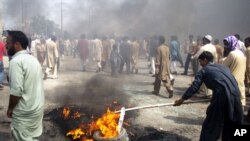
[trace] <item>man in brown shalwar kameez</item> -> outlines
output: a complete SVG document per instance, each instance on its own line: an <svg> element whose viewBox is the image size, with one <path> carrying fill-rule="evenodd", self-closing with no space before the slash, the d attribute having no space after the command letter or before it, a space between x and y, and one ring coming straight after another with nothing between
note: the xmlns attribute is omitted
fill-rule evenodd
<svg viewBox="0 0 250 141"><path fill-rule="evenodd" d="M109 52L111 51L109 51L111 46L111 42L106 38L108 37L103 37L102 42L103 49L102 52L102 57L101 62L102 70L103 72L106 67L106 63L109 57Z"/></svg>
<svg viewBox="0 0 250 141"><path fill-rule="evenodd" d="M151 93L155 94L159 94L161 84L161 80L163 82L169 94L169 98L173 97L173 88L171 84L170 77L170 58L169 47L168 47L164 44L165 40L166 39L162 36L159 36L158 39L159 46L158 46L156 54L156 62L155 60L156 71L154 87L154 91Z"/></svg>
<svg viewBox="0 0 250 141"><path fill-rule="evenodd" d="M132 66L132 74L135 70L136 73L138 73L138 63L139 65L138 61L139 63L139 58L140 46L137 40L135 39L137 38L134 38L131 46L132 50L131 48L132 54L132 58L131 62Z"/></svg>

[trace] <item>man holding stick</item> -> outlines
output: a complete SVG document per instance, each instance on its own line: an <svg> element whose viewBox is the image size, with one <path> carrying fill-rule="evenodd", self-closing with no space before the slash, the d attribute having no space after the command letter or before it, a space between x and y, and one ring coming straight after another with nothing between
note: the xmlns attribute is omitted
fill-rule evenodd
<svg viewBox="0 0 250 141"><path fill-rule="evenodd" d="M226 66L219 64L213 64L213 55L209 52L205 51L198 57L200 64L203 68L196 74L195 79L190 87L186 91L180 100L176 100L174 106L178 106L182 104L186 100L188 99L198 91L203 82L209 88L213 90L211 102L207 110L207 115L203 124L201 133L200 137L200 141L217 141L222 133L222 140L229 140L231 130L234 125L240 125L242 121L243 117L243 112L240 99L240 92L236 81L230 71Z"/></svg>

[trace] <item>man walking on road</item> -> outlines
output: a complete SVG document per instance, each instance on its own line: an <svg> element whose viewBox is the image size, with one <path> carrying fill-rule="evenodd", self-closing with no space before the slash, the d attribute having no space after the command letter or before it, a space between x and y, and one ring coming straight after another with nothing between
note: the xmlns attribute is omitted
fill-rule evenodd
<svg viewBox="0 0 250 141"><path fill-rule="evenodd" d="M44 93L43 86L42 69L40 64L36 58L29 54L26 50L28 44L28 40L26 36L23 32L19 31L8 31L7 44L6 44L8 51L8 55L12 58L10 62L9 73L10 93L9 104L7 114L8 117L12 119L10 127L11 127L11 133L13 137L16 141L32 141L36 140L35 138L41 135L43 127L42 126L42 122L44 110Z"/></svg>
<svg viewBox="0 0 250 141"><path fill-rule="evenodd" d="M52 71L52 75L51 78L53 79L57 79L57 64L59 60L59 55L57 46L56 41L56 37L54 36L52 36L51 40L47 40L46 43L46 55L47 57L46 62L47 60L46 65L45 75L44 79L47 79L47 76L50 75L51 70Z"/></svg>
<svg viewBox="0 0 250 141"><path fill-rule="evenodd" d="M169 47L168 47L163 43L165 43L165 39L163 36L159 36L158 41L159 45L157 49L155 65L156 67L156 73L155 77L154 90L152 93L155 94L159 94L160 89L161 85L161 81L163 82L169 94L169 98L173 97L173 88L171 84L170 75L170 56Z"/></svg>

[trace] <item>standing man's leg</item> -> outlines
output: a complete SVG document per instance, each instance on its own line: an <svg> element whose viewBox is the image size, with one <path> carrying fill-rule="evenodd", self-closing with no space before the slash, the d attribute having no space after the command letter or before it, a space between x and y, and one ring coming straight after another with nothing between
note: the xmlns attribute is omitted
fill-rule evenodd
<svg viewBox="0 0 250 141"><path fill-rule="evenodd" d="M179 51L178 55L179 53L178 58L179 63L180 61L181 67L184 67L181 54Z"/></svg>
<svg viewBox="0 0 250 141"><path fill-rule="evenodd" d="M3 89L3 85L4 75L4 70L3 61L0 61L0 89Z"/></svg>
<svg viewBox="0 0 250 141"><path fill-rule="evenodd" d="M159 75L157 74L155 77L154 87L154 91L151 93L155 94L159 94L160 89L161 85L161 80Z"/></svg>
<svg viewBox="0 0 250 141"><path fill-rule="evenodd" d="M57 72L60 68L60 58L58 58L58 60L56 62Z"/></svg>
<svg viewBox="0 0 250 141"><path fill-rule="evenodd" d="M123 71L123 69L125 62L124 58L121 62L120 67L119 73L122 73Z"/></svg>
<svg viewBox="0 0 250 141"><path fill-rule="evenodd" d="M176 62L177 61L171 61L170 64L171 64L171 68L173 68L173 69L172 73L177 75Z"/></svg>
<svg viewBox="0 0 250 141"><path fill-rule="evenodd" d="M232 121L228 118L226 116L224 123L224 125L222 135L222 141L230 141L230 136L232 135L232 131L234 128L234 126L240 125L240 123L236 123Z"/></svg>
<svg viewBox="0 0 250 141"><path fill-rule="evenodd" d="M82 69L82 71L86 71L86 64L87 60L85 59L81 59Z"/></svg>
<svg viewBox="0 0 250 141"><path fill-rule="evenodd" d="M151 71L154 76L155 74L155 57L151 57Z"/></svg>
<svg viewBox="0 0 250 141"><path fill-rule="evenodd" d="M164 86L165 86L167 91L168 91L169 95L169 98L172 98L173 96L173 86L171 84L170 78L169 80L163 80Z"/></svg>
<svg viewBox="0 0 250 141"><path fill-rule="evenodd" d="M130 63L131 63L130 59L126 59L126 73L129 74L130 74Z"/></svg>
<svg viewBox="0 0 250 141"><path fill-rule="evenodd" d="M193 59L192 62L192 66L194 77L198 71L198 65L199 67L198 59Z"/></svg>
<svg viewBox="0 0 250 141"><path fill-rule="evenodd" d="M115 63L114 66L114 75L115 77L118 76L118 71L120 64L121 63Z"/></svg>
<svg viewBox="0 0 250 141"><path fill-rule="evenodd" d="M170 75L170 83L172 87L173 87L175 79L171 73Z"/></svg>
<svg viewBox="0 0 250 141"><path fill-rule="evenodd" d="M103 72L106 66L106 61L101 61L102 70Z"/></svg>
<svg viewBox="0 0 250 141"><path fill-rule="evenodd" d="M97 61L97 68L96 72L100 72L102 67L101 65L101 61Z"/></svg>
<svg viewBox="0 0 250 141"><path fill-rule="evenodd" d="M13 128L12 130L11 128L11 134L15 141L39 141L33 137L29 136L26 136L22 131L18 130L17 130Z"/></svg>
<svg viewBox="0 0 250 141"><path fill-rule="evenodd" d="M53 77L51 78L56 79L58 78L57 74L57 70L58 66L57 68L57 63L56 63L53 69Z"/></svg>
<svg viewBox="0 0 250 141"><path fill-rule="evenodd" d="M50 68L47 66L44 73L44 80L46 80L50 74L51 68Z"/></svg>
<svg viewBox="0 0 250 141"><path fill-rule="evenodd" d="M111 65L111 76L115 76L115 64L112 60Z"/></svg>
<svg viewBox="0 0 250 141"><path fill-rule="evenodd" d="M183 75L187 75L188 73L189 66L191 59L191 54L188 54L186 60L184 68L184 72Z"/></svg>
<svg viewBox="0 0 250 141"><path fill-rule="evenodd" d="M200 141L214 141L218 140L222 132L226 115L226 111L227 109L226 104L227 106L227 100L226 95L220 95L216 94L218 95L213 95L211 102L207 110L207 115L203 123L200 137ZM217 100L217 99L221 101L219 103Z"/></svg>

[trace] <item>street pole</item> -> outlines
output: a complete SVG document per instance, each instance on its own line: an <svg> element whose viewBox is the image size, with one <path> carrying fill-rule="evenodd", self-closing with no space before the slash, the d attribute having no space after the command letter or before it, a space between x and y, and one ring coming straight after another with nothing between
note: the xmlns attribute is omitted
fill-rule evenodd
<svg viewBox="0 0 250 141"><path fill-rule="evenodd" d="M23 0L20 1L21 3L20 7L21 5L21 29L23 32L24 28L24 13L23 4Z"/></svg>

